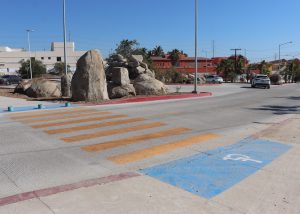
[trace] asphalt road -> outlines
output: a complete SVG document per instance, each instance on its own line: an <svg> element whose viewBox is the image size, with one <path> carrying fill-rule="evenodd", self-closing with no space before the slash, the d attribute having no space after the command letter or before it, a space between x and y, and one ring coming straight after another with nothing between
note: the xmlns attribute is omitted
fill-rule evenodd
<svg viewBox="0 0 300 214"><path fill-rule="evenodd" d="M208 86L199 90L213 91L214 96L205 98L196 98L183 100L161 101L145 103L99 106L76 108L72 114L68 113L50 114L41 116L40 113L30 113L31 117L26 118L19 115L1 115L0 130L0 142L1 146L0 155L0 198L35 190L73 183L84 180L102 177L130 171L134 171L157 165L219 147L232 144L281 119L291 114L298 114L300 110L299 100L300 92L299 84L294 84L282 86L275 86L270 89L253 89L246 85L224 85L218 86ZM198 146L194 141L195 135L199 141L213 142ZM169 146L161 147L161 145L174 142ZM148 148L156 147L153 151ZM182 90L189 90L189 88L182 88ZM109 147L102 147L104 143Z"/></svg>

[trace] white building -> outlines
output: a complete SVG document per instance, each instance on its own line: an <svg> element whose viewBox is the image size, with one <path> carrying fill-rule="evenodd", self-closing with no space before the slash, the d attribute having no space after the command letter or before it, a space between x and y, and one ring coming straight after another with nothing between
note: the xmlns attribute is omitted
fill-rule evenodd
<svg viewBox="0 0 300 214"><path fill-rule="evenodd" d="M21 66L21 60L28 60L30 56L29 52L23 49L14 49L7 47L0 47L0 73L4 74L7 73L15 73ZM52 42L50 51L31 51L31 57L37 60L41 60L45 66L46 64L47 70L51 70L57 62L64 62L64 51L63 47L64 43L60 42ZM79 58L87 52L85 51L75 51L75 43L71 42L66 43L67 58L67 62L73 72L76 68L76 64Z"/></svg>

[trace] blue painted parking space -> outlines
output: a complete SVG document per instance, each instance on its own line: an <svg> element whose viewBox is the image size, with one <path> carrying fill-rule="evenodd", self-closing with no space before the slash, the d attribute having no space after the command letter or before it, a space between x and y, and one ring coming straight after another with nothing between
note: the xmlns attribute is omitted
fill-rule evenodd
<svg viewBox="0 0 300 214"><path fill-rule="evenodd" d="M18 107L14 107L14 111L13 112L31 111L38 110L42 110L40 109L39 109L37 105L35 106L26 106ZM47 105L44 105L42 109L50 109L48 110L52 109L65 108L65 104L63 103L59 104ZM6 109L0 109L0 113L6 113L9 111Z"/></svg>
<svg viewBox="0 0 300 214"><path fill-rule="evenodd" d="M213 197L232 187L271 162L289 150L291 146L265 140L253 139L249 138L244 140L239 143L198 154L193 156L153 167L141 170L142 173L158 179L162 181L208 199Z"/></svg>

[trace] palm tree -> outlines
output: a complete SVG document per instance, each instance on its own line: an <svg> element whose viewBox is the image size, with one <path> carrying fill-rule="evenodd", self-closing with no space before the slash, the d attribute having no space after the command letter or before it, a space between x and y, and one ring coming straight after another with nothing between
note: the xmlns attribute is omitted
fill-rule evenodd
<svg viewBox="0 0 300 214"><path fill-rule="evenodd" d="M163 57L165 55L163 50L161 46L156 46L151 52L152 56Z"/></svg>
<svg viewBox="0 0 300 214"><path fill-rule="evenodd" d="M177 49L174 49L170 52L167 53L169 54L171 61L172 65L175 66L178 62L180 58L181 53L182 52Z"/></svg>

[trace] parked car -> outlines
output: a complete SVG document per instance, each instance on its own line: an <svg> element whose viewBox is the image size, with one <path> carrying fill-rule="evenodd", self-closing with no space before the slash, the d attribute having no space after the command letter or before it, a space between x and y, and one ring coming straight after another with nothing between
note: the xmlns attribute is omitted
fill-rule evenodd
<svg viewBox="0 0 300 214"><path fill-rule="evenodd" d="M219 83L220 84L224 82L222 77L221 77L217 75L208 75L210 76L206 76L206 83Z"/></svg>
<svg viewBox="0 0 300 214"><path fill-rule="evenodd" d="M0 77L0 84L5 85L17 84L20 83L21 79L22 81L22 78L16 75L4 75Z"/></svg>
<svg viewBox="0 0 300 214"><path fill-rule="evenodd" d="M266 75L257 75L252 79L251 83L251 87L253 88L258 87L262 87L270 89L271 82L269 77Z"/></svg>

